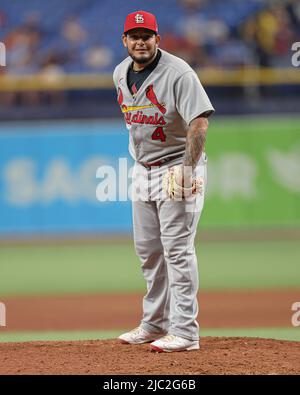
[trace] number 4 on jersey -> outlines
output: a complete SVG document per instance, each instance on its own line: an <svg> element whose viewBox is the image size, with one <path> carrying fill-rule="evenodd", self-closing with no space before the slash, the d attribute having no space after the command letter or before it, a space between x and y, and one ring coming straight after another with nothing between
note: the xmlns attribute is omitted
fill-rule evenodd
<svg viewBox="0 0 300 395"><path fill-rule="evenodd" d="M162 127L157 127L154 131L151 137L152 137L152 140L159 140L163 142L167 141L166 140L166 135L165 135Z"/></svg>

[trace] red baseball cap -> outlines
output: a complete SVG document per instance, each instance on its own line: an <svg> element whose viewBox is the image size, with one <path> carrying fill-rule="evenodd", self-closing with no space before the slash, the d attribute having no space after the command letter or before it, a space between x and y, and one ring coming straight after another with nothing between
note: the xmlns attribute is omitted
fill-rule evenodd
<svg viewBox="0 0 300 395"><path fill-rule="evenodd" d="M154 15L145 11L140 10L129 14L127 15L124 26L124 33L125 33L132 29L139 28L143 28L148 29L155 32L157 35L158 31L158 28L156 18Z"/></svg>

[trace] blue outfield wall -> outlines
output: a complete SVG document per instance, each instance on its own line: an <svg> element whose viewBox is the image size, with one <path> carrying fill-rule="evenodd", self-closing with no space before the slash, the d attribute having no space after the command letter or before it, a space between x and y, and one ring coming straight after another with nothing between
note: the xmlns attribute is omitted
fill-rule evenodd
<svg viewBox="0 0 300 395"><path fill-rule="evenodd" d="M102 180L96 178L97 167L104 165L111 165L118 173L119 158L128 158L128 167L132 167L133 163L128 154L128 132L121 122L98 122L94 121L54 122L45 121L40 122L5 124L0 125L0 237L33 234L37 235L56 233L127 232L131 230L131 201L113 202L99 202L96 197L96 188Z"/></svg>
<svg viewBox="0 0 300 395"><path fill-rule="evenodd" d="M118 121L54 121L12 123L0 124L0 238L21 236L58 234L125 233L131 232L132 226L130 172L133 162L128 153L128 131L120 118ZM208 186L201 223L206 228L221 228L300 227L300 184L299 180L300 136L298 119L264 120L239 119L235 121L213 122L208 135ZM102 201L96 198L96 192L101 195ZM126 165L121 167L121 161L125 161Z"/></svg>

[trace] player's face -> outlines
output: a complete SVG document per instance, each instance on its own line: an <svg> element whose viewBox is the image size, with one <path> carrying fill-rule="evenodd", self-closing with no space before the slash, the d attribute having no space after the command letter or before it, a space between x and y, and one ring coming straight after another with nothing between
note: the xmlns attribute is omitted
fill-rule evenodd
<svg viewBox="0 0 300 395"><path fill-rule="evenodd" d="M145 64L152 60L155 56L159 42L160 42L160 36L147 29L138 28L140 29L131 29L127 34L122 36L124 46L127 48L129 54L134 61L139 64Z"/></svg>

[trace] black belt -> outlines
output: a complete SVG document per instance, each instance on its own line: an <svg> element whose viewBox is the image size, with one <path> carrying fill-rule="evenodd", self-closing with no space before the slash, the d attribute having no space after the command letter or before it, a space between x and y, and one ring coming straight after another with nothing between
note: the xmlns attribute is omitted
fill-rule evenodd
<svg viewBox="0 0 300 395"><path fill-rule="evenodd" d="M149 163L139 163L145 167L145 168L150 169L151 167L160 166L173 160L178 159L183 157L183 155L181 154L173 156L165 158L164 158L161 160L155 162Z"/></svg>

